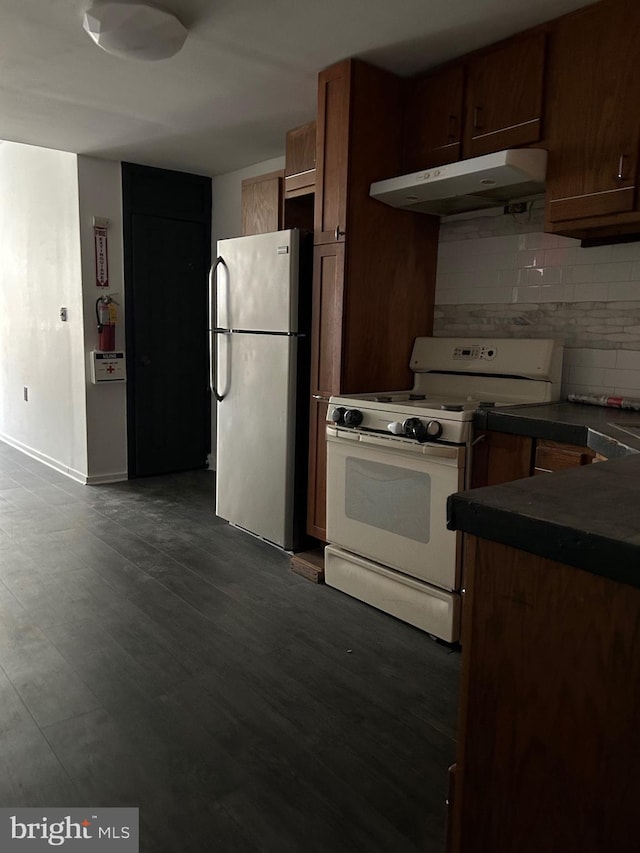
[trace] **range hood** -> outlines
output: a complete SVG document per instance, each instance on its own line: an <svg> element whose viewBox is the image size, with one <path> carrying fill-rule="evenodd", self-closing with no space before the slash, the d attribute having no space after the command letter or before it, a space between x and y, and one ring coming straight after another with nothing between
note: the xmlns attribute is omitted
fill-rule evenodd
<svg viewBox="0 0 640 853"><path fill-rule="evenodd" d="M507 150L440 166L403 176L373 183L370 189L370 196L394 207L432 214L445 215L500 206L511 200L543 192L547 158L547 150L523 148Z"/></svg>

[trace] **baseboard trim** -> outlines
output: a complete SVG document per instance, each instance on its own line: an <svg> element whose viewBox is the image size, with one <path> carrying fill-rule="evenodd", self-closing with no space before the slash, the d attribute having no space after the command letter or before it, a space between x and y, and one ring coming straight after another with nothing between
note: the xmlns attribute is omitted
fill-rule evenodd
<svg viewBox="0 0 640 853"><path fill-rule="evenodd" d="M89 485L96 485L120 482L128 480L128 474L127 470L122 472L117 472L98 475L88 475L86 482Z"/></svg>
<svg viewBox="0 0 640 853"><path fill-rule="evenodd" d="M88 480L87 475L70 467L47 455L3 433L0 433L0 440L17 450L57 471L82 484L87 484Z"/></svg>

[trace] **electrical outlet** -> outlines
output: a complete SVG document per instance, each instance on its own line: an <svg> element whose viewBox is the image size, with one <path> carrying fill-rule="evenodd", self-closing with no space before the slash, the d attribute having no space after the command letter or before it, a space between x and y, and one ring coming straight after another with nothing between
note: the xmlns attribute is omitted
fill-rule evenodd
<svg viewBox="0 0 640 853"><path fill-rule="evenodd" d="M512 203L505 204L504 211L505 214L522 214L527 212L527 202L516 202Z"/></svg>
<svg viewBox="0 0 640 853"><path fill-rule="evenodd" d="M24 401L28 401L29 397L29 391L27 386L24 386L23 389L23 397Z"/></svg>

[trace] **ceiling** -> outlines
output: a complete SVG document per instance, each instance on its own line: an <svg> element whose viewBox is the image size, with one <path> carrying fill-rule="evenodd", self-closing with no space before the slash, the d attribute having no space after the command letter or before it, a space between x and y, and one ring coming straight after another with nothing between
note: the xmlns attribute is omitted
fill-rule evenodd
<svg viewBox="0 0 640 853"><path fill-rule="evenodd" d="M315 118L317 71L345 57L359 56L402 75L410 75L586 4L590 0L315 0L162 0L157 5L175 13L190 31L183 49L174 57L157 63L118 59L99 49L82 29L82 17L92 0L2 0L0 7L0 138L69 151L210 175L224 173L283 154L285 131Z"/></svg>

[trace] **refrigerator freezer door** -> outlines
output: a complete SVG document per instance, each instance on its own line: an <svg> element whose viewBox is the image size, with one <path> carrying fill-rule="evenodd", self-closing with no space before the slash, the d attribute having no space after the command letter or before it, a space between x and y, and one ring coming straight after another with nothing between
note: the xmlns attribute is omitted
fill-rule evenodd
<svg viewBox="0 0 640 853"><path fill-rule="evenodd" d="M218 384L227 391L218 408L216 510L219 516L287 550L293 549L294 455L296 370L298 341L295 337L258 334L217 334Z"/></svg>
<svg viewBox="0 0 640 853"><path fill-rule="evenodd" d="M218 257L222 257L224 263L219 265L216 274L217 311L216 322L218 328L269 332L298 333L298 307L299 231L289 230L219 241L217 245Z"/></svg>

